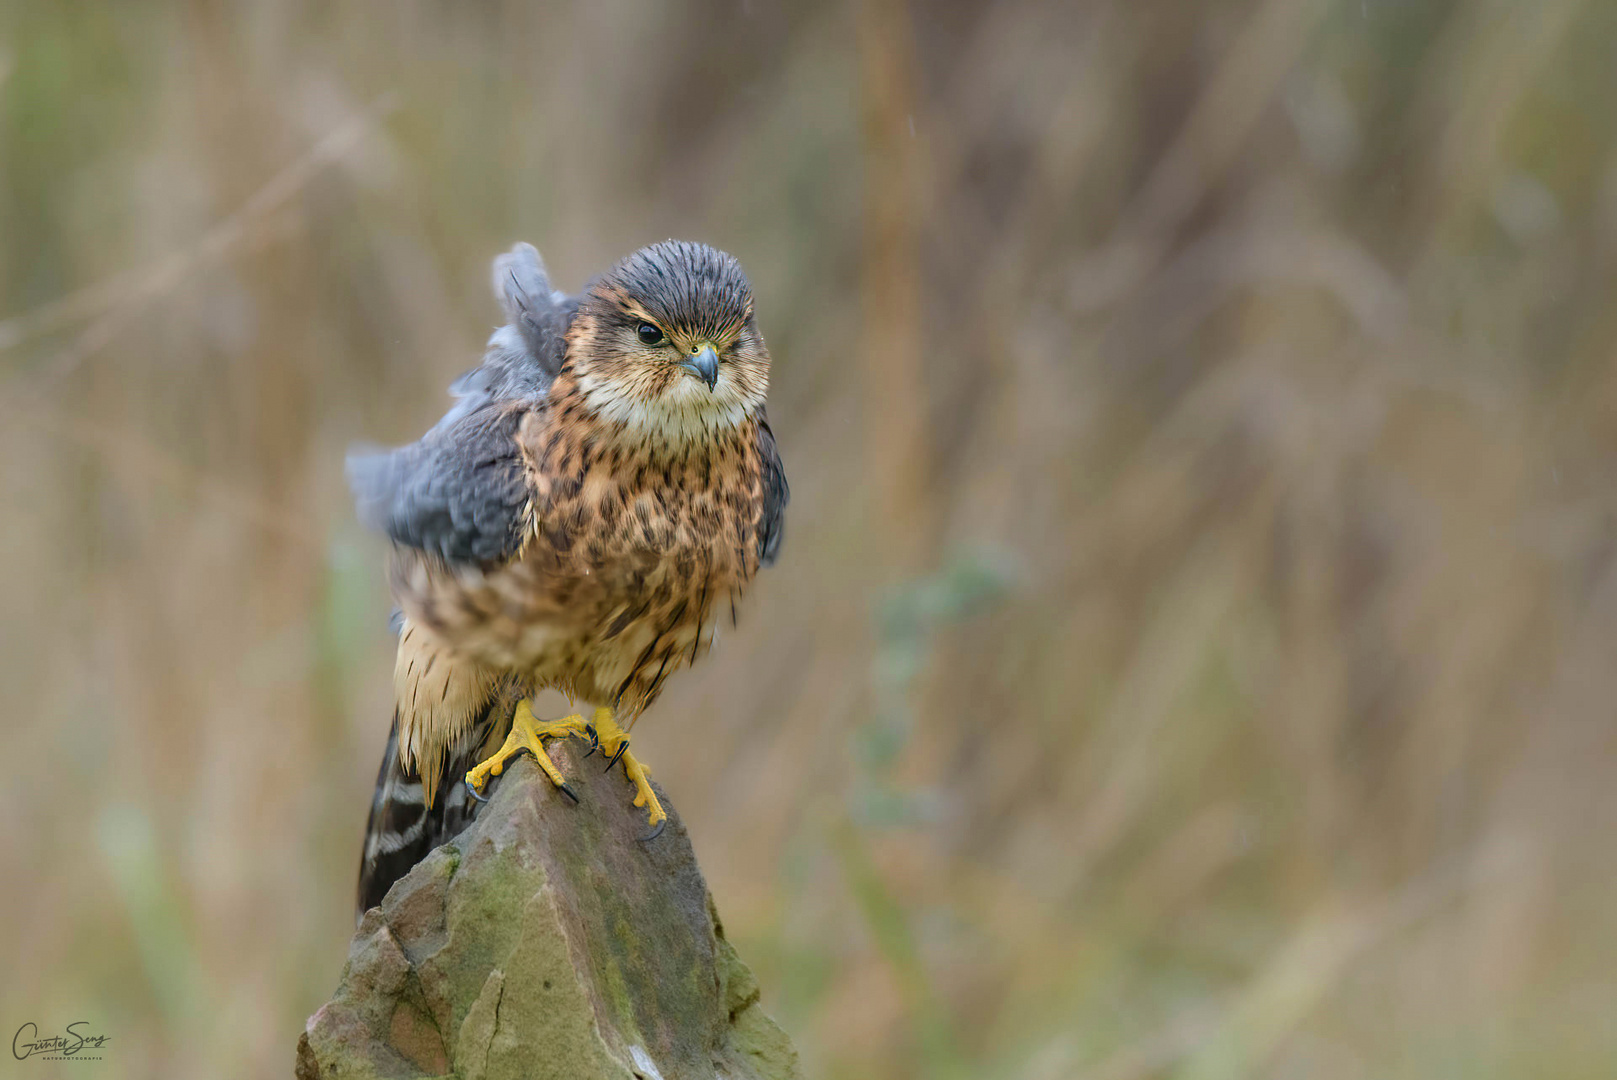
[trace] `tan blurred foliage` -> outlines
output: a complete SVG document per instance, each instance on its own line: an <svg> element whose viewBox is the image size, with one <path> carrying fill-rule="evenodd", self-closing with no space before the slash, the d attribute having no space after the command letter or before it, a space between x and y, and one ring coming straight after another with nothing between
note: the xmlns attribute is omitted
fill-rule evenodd
<svg viewBox="0 0 1617 1080"><path fill-rule="evenodd" d="M834 1078L1608 1077L1617 1071L1617 457L1617 7L1578 0L1257 0L959 4L585 3L12 3L0 5L0 657L6 743L0 797L0 1030L86 1019L111 1037L97 1077L286 1077L304 1016L333 988L346 948L357 847L390 709L383 544L355 526L340 475L349 441L413 439L493 326L487 262L516 238L534 241L569 288L642 243L676 234L730 249L750 270L776 367L770 410L795 489L786 549L712 659L677 681L635 737L690 824L726 922L815 1076Z"/></svg>

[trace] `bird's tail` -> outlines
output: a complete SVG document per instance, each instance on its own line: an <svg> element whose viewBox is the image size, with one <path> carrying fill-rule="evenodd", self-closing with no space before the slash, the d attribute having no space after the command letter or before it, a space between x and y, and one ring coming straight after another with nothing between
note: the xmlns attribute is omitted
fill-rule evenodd
<svg viewBox="0 0 1617 1080"><path fill-rule="evenodd" d="M400 722L397 710L380 767L365 836L358 881L357 915L380 903L392 885L433 849L455 836L473 821L479 804L470 798L460 777L504 742L517 694L497 692L488 699L467 729L445 752L433 805L429 806L419 769L405 766L399 754Z"/></svg>

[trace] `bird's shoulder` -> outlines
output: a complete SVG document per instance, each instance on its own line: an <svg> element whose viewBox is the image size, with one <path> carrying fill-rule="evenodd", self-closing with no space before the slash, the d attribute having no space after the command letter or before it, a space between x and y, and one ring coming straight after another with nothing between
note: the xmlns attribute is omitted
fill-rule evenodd
<svg viewBox="0 0 1617 1080"><path fill-rule="evenodd" d="M547 402L541 398L487 399L455 409L416 442L391 450L360 450L348 456L347 473L362 520L387 534L395 542L456 563L486 565L507 559L519 550L530 527L531 482L529 461L523 450L522 431L543 422Z"/></svg>
<svg viewBox="0 0 1617 1080"><path fill-rule="evenodd" d="M531 530L531 465L523 432L544 424L552 384L564 361L567 332L578 302L551 288L542 259L531 245L519 244L493 262L492 286L508 321L491 336L481 363L455 380L449 389L457 400L438 422L416 442L391 450L358 446L348 457L347 472L360 517L398 544L455 565L487 567L517 554Z"/></svg>

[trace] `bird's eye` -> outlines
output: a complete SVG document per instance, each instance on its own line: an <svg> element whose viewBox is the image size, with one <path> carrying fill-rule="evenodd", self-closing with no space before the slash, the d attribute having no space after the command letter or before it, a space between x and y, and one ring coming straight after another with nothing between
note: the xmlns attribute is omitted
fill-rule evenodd
<svg viewBox="0 0 1617 1080"><path fill-rule="evenodd" d="M647 345L655 345L664 342L664 335L660 328L649 322L639 322L637 333L641 342Z"/></svg>

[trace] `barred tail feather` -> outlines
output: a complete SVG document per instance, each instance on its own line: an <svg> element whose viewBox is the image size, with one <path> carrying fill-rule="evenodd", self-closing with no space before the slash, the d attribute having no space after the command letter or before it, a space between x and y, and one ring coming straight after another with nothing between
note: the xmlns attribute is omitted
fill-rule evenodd
<svg viewBox="0 0 1617 1080"><path fill-rule="evenodd" d="M380 768L366 831L358 880L357 916L381 902L392 885L439 845L454 837L474 820L478 805L468 794L460 778L502 743L508 730L514 698L509 694L495 694L485 703L473 723L446 753L439 775L446 779L437 792L434 805L428 806L420 772L402 763L399 752L400 722L396 712Z"/></svg>

